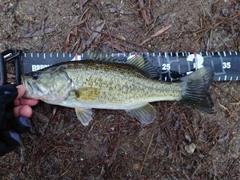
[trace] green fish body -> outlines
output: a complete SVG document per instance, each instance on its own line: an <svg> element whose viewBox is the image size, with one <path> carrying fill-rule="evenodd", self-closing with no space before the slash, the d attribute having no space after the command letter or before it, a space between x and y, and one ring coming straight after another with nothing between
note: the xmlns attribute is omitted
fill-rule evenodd
<svg viewBox="0 0 240 180"><path fill-rule="evenodd" d="M121 63L113 58L103 58L98 59L92 57L91 60L73 61L59 64L22 76L22 82L26 89L25 97L39 99L47 103L73 108L75 108L77 116L83 125L87 126L92 119L92 108L103 109L125 110L130 115L138 119L143 124L151 124L156 116L156 110L148 103L158 101L182 101L196 108L211 108L212 106L210 98L206 92L211 84L213 77L213 73L212 68L202 68L183 78L178 82L163 82L152 79L154 73L148 62L140 56L129 59L129 62Z"/></svg>

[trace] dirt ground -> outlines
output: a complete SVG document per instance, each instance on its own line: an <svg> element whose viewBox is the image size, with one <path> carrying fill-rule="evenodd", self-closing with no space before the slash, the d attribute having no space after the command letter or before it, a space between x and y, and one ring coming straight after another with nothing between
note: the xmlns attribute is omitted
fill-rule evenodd
<svg viewBox="0 0 240 180"><path fill-rule="evenodd" d="M73 109L54 106L40 102L34 109L31 132L22 136L22 145L13 152L0 159L0 179L122 179L236 179L240 179L240 82L214 82L209 91L215 104L213 114L208 114L186 107L180 106L174 102L158 102L153 104L157 111L157 117L155 122L147 126L141 126L139 122L128 116L124 111L95 110L94 119L88 127L82 126L76 117ZM146 51L150 52L213 51L240 51L240 0L234 0L134 0L50 0L0 0L0 52L10 48L15 48L28 52L62 52L81 53L89 51L100 52L139 52ZM164 32L155 37L151 36L165 28Z"/></svg>

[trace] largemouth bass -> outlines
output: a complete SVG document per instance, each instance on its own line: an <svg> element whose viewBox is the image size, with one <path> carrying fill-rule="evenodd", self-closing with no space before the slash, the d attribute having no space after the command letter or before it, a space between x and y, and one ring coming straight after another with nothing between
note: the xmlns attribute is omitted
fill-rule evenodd
<svg viewBox="0 0 240 180"><path fill-rule="evenodd" d="M128 114L137 119L143 124L151 124L156 116L156 109L148 102L163 101L180 101L195 108L207 110L211 109L213 104L207 91L213 80L213 71L211 67L204 67L182 78L177 82L163 82L152 79L156 74L148 60L139 55L129 58L127 62L120 62L115 58L108 56L99 56L90 56L89 60L73 61L54 65L41 70L24 75L22 75L22 82L26 89L25 97L37 99L41 100L47 103L73 108L75 108L77 117L85 127L92 119L92 108L103 109L125 110Z"/></svg>

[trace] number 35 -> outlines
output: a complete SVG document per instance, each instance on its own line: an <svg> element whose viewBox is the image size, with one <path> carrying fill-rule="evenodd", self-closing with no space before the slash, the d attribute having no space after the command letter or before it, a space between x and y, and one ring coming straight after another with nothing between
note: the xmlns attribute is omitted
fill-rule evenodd
<svg viewBox="0 0 240 180"><path fill-rule="evenodd" d="M223 68L226 69L230 69L231 67L231 62L223 62Z"/></svg>

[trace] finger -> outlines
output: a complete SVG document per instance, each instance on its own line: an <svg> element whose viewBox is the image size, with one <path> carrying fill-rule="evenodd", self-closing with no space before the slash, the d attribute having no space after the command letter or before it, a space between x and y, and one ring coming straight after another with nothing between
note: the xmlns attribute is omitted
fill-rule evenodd
<svg viewBox="0 0 240 180"><path fill-rule="evenodd" d="M15 107L13 111L14 111L14 115L17 117L19 116L23 116L27 118L28 118L32 116L32 108L28 105L25 105L21 106Z"/></svg>
<svg viewBox="0 0 240 180"><path fill-rule="evenodd" d="M35 106L38 102L38 100L34 99L26 98L22 98L18 101L20 101L20 105L24 105Z"/></svg>
<svg viewBox="0 0 240 180"><path fill-rule="evenodd" d="M24 86L23 85L19 85L18 87L17 85L18 95L16 99L20 99L25 93L26 92Z"/></svg>
<svg viewBox="0 0 240 180"><path fill-rule="evenodd" d="M22 98L22 97L25 93L26 92L24 86L22 85L18 85L20 86L17 86L18 91L18 95L15 101L14 100L14 104L15 106L26 105L33 106L37 104L38 102L38 100L27 98Z"/></svg>
<svg viewBox="0 0 240 180"><path fill-rule="evenodd" d="M21 104L22 103L18 100L25 94L25 89L23 85L19 85L18 87L17 85L18 95L14 101L14 105L16 106L20 106Z"/></svg>
<svg viewBox="0 0 240 180"><path fill-rule="evenodd" d="M38 100L34 99L26 98L19 98L21 99L14 100L14 105L17 106L25 105L34 106L38 103Z"/></svg>

